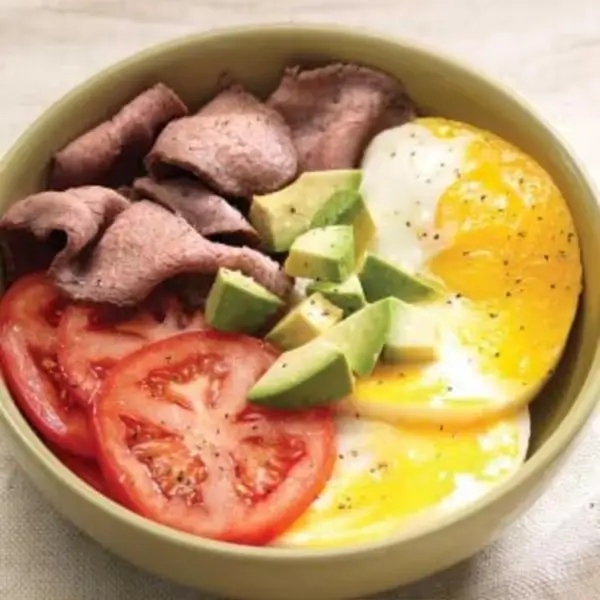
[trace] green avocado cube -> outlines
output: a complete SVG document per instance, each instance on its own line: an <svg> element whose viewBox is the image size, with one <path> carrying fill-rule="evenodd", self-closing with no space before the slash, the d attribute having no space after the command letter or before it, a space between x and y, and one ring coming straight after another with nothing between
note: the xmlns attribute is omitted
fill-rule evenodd
<svg viewBox="0 0 600 600"><path fill-rule="evenodd" d="M250 390L247 397L250 402L278 409L303 409L327 404L340 399L353 392L354 380L345 354L334 345L319 339L282 354Z"/></svg>
<svg viewBox="0 0 600 600"><path fill-rule="evenodd" d="M366 299L361 285L357 275L352 275L340 283L336 283L317 281L310 283L307 287L307 293L320 293L331 302L342 309L345 316L348 316L366 305Z"/></svg>
<svg viewBox="0 0 600 600"><path fill-rule="evenodd" d="M303 173L292 183L286 187L270 194L259 196L254 196L249 215L250 221L261 236L268 251L277 252L287 251L297 237L308 230L315 215L330 199L339 190L357 190L361 182L361 170L328 170Z"/></svg>
<svg viewBox="0 0 600 600"><path fill-rule="evenodd" d="M368 253L359 274L359 278L368 301L373 302L388 297L394 297L409 303L419 302L431 299L437 295L433 286L421 278L411 275L395 264L381 257Z"/></svg>
<svg viewBox="0 0 600 600"><path fill-rule="evenodd" d="M388 335L382 353L382 360L387 363L420 362L434 361L437 357L439 348L439 329L437 324L424 308L405 303L395 298L390 298L386 300L390 304L391 314L391 322Z"/></svg>
<svg viewBox="0 0 600 600"><path fill-rule="evenodd" d="M389 332L391 317L390 304L385 299L368 305L336 325L323 334L321 338L335 345L343 351L347 358L351 369L356 375L363 377L371 374L378 360Z"/></svg>
<svg viewBox="0 0 600 600"><path fill-rule="evenodd" d="M332 226L314 229L306 232L294 241L284 265L284 269L290 276L337 282L341 282L352 273L355 263L353 227L347 225Z"/></svg>
<svg viewBox="0 0 600 600"><path fill-rule="evenodd" d="M266 336L266 340L285 350L290 350L309 342L333 326L342 319L343 310L330 302L322 294L314 293L292 309Z"/></svg>
<svg viewBox="0 0 600 600"><path fill-rule="evenodd" d="M222 331L252 334L260 330L272 315L285 305L281 300L252 279L239 272L224 268L220 268L208 295L205 310L205 316L208 323L214 328Z"/></svg>
<svg viewBox="0 0 600 600"><path fill-rule="evenodd" d="M343 224L352 225L354 230L355 250L356 263L359 264L375 235L376 229L374 222L361 194L356 190L339 190L329 199L314 216L310 226L310 229Z"/></svg>

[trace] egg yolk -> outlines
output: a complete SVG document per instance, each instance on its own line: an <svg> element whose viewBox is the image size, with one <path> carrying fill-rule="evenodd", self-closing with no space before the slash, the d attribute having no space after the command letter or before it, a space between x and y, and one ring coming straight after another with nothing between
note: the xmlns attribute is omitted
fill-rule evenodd
<svg viewBox="0 0 600 600"><path fill-rule="evenodd" d="M427 429L394 427L382 422L355 420L350 417L340 418L337 423L338 457L334 472L324 492L278 542L285 545L328 546L369 541L394 532L421 517L426 517L432 510L447 511L473 501L513 472L521 463L525 455L529 432L528 416L526 411L517 417L508 417L493 424L461 429L444 428Z"/></svg>
<svg viewBox="0 0 600 600"><path fill-rule="evenodd" d="M452 245L438 253L429 263L429 269L451 290L471 299L477 305L478 313L472 325L460 331L465 344L479 348L482 367L527 384L544 377L556 361L572 322L581 285L581 267L578 241L568 208L558 189L544 170L532 159L496 136L486 133L478 137L469 145L461 178L445 191L437 205L436 226L441 229L449 226L456 232ZM446 129L446 135L462 135L468 128L454 124ZM423 124L441 132L435 121L422 120Z"/></svg>
<svg viewBox="0 0 600 600"><path fill-rule="evenodd" d="M379 365L372 376L358 382L353 408L377 418L431 420L441 416L468 421L523 404L532 398L552 372L560 358L574 318L581 289L582 272L578 239L566 202L547 172L529 156L495 135L464 124L437 118L424 118L412 124L429 132L429 146L457 148L456 141L463 140L463 155L453 179L430 204L434 208L429 228L422 233L422 249L430 239L445 240L443 246L428 254L418 274L434 277L445 291L439 300L425 307L447 332L441 342L439 360L434 364ZM398 209L412 200L398 194ZM408 146L403 150L412 156L416 152Z"/></svg>

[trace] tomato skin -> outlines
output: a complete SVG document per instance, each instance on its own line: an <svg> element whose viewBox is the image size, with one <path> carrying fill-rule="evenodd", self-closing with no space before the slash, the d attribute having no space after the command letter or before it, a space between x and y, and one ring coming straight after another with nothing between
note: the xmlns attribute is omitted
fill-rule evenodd
<svg viewBox="0 0 600 600"><path fill-rule="evenodd" d="M108 371L120 360L146 344L175 334L185 330L202 329L206 327L206 323L200 310L190 316L184 313L180 303L174 296L164 292L158 292L141 306L134 309L121 309L113 306L84 304L73 304L67 307L61 320L59 331L60 346L59 353L59 360L67 382L75 399L88 409L92 405L93 399Z"/></svg>
<svg viewBox="0 0 600 600"><path fill-rule="evenodd" d="M5 294L0 301L0 367L7 385L20 409L43 438L72 453L84 456L94 456L96 448L92 430L86 413L73 403L67 390L62 384L62 375L57 361L58 341L56 330L60 315L62 301L56 289L40 273L20 278Z"/></svg>
<svg viewBox="0 0 600 600"><path fill-rule="evenodd" d="M99 445L98 459L105 477L124 504L145 517L175 528L208 538L248 545L265 545L289 527L311 504L329 479L335 462L334 426L330 410L273 411L248 405L245 394L277 357L277 352L267 344L245 336L204 331L180 334L145 347L124 359L108 374L95 401L93 422Z"/></svg>
<svg viewBox="0 0 600 600"><path fill-rule="evenodd" d="M112 494L99 466L95 460L86 458L65 452L59 447L48 447L53 453L65 466L86 483L101 494L112 499Z"/></svg>

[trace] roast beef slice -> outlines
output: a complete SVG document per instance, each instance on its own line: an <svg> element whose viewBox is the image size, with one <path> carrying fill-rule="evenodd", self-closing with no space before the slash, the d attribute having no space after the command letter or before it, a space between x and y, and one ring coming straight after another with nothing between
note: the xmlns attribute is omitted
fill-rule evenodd
<svg viewBox="0 0 600 600"><path fill-rule="evenodd" d="M365 147L373 136L385 128L403 124L417 115L415 105L406 94L401 83L382 72L355 65L334 64L325 67L311 70L302 70L297 67L286 69L280 85L268 99L267 105L278 111L290 126L298 154L300 171L306 171L355 168Z"/></svg>
<svg viewBox="0 0 600 600"><path fill-rule="evenodd" d="M210 190L197 181L189 178L181 178L156 181L149 177L143 177L134 181L134 191L137 197L150 199L159 203L182 217L197 231L204 236L211 239L257 246L260 240L258 233L238 210L232 206L223 198Z"/></svg>
<svg viewBox="0 0 600 600"><path fill-rule="evenodd" d="M117 215L129 206L129 202L122 196L113 190L98 186L85 186L60 192L54 191L46 191L29 196L10 207L0 220L0 236L3 248L3 258L8 279L12 280L26 272L41 269L50 266L51 270L57 269L66 264L82 251L88 244L100 236Z"/></svg>
<svg viewBox="0 0 600 600"><path fill-rule="evenodd" d="M85 261L69 263L54 271L55 283L73 299L109 303L122 306L135 304L147 297L155 286L177 275L185 273L211 275L221 267L238 270L252 278L280 297L286 297L291 290L292 282L276 263L266 256L248 247L239 248L208 241L181 217L152 202L144 200L132 204L128 209L119 215L105 233L93 251Z"/></svg>
<svg viewBox="0 0 600 600"><path fill-rule="evenodd" d="M141 165L161 129L170 121L188 114L187 107L172 90L162 83L158 83L135 98L110 119L77 138L54 155L49 182L50 188L61 190L71 187L93 184L103 184L115 187L119 185L129 183Z"/></svg>
<svg viewBox="0 0 600 600"><path fill-rule="evenodd" d="M149 171L158 179L172 173L174 167L189 171L223 195L248 198L255 194L265 194L281 188L295 177L297 170L297 154L289 128L278 112L266 106L237 84L221 92L195 115L173 121L162 131L146 160Z"/></svg>

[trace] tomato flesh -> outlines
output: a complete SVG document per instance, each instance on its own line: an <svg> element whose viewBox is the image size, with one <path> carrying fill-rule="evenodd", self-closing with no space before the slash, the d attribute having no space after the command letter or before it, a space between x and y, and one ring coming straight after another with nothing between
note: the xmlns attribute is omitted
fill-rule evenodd
<svg viewBox="0 0 600 600"><path fill-rule="evenodd" d="M330 412L324 409L294 412L272 411L252 406L246 400L246 393L276 358L276 352L269 346L254 338L203 331L180 334L145 347L121 361L110 371L95 400L94 424L99 446L99 460L106 478L126 504L142 515L175 528L213 539L248 544L265 544L285 530L301 515L321 491L331 473L335 459L333 422Z"/></svg>
<svg viewBox="0 0 600 600"><path fill-rule="evenodd" d="M23 412L43 438L72 453L87 456L95 455L95 445L92 431L86 414L73 399L66 386L57 356L59 347L57 329L66 303L54 286L41 274L34 274L22 278L11 287L0 301L0 364L4 378L16 401Z"/></svg>
<svg viewBox="0 0 600 600"><path fill-rule="evenodd" d="M75 398L85 406L90 406L102 381L113 366L120 360L146 344L186 330L205 328L205 321L201 312L188 315L184 313L180 304L172 295L157 294L139 308L126 309L102 305L72 305L67 308L62 319L59 334L61 345L59 360L66 378Z"/></svg>

